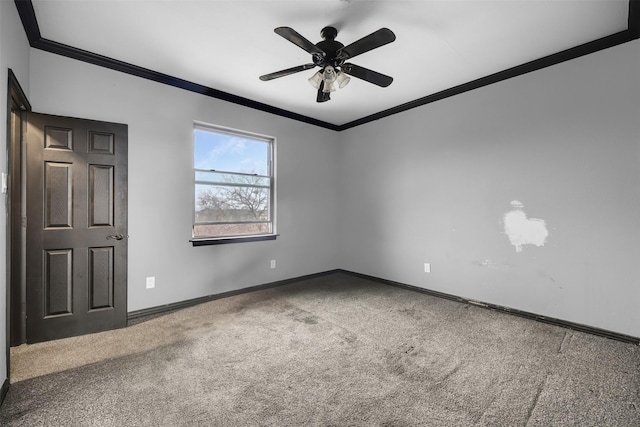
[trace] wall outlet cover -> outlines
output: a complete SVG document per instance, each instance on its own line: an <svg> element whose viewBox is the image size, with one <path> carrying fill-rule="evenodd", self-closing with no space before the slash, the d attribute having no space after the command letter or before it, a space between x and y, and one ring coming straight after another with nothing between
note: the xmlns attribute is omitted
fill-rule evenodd
<svg viewBox="0 0 640 427"><path fill-rule="evenodd" d="M146 289L150 289L155 288L155 276L151 276L146 278Z"/></svg>

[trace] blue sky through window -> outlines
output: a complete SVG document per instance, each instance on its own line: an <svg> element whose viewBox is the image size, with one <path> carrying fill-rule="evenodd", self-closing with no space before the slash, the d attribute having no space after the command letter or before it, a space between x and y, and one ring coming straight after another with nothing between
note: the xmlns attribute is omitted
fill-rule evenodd
<svg viewBox="0 0 640 427"><path fill-rule="evenodd" d="M269 175L269 143L264 141L209 131L195 128L194 133L194 165L196 169L214 170L231 172L252 173L263 175Z"/></svg>

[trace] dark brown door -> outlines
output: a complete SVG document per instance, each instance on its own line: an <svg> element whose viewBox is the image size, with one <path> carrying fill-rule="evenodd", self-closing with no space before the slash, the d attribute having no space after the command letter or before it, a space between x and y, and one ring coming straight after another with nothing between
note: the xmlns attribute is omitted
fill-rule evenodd
<svg viewBox="0 0 640 427"><path fill-rule="evenodd" d="M113 329L126 326L127 280L127 125L32 113L27 113L26 236L26 274L27 342L31 343Z"/></svg>

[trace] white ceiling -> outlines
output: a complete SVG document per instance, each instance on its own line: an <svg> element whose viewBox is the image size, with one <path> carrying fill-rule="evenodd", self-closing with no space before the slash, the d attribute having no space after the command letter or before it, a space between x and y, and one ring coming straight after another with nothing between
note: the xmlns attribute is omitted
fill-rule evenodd
<svg viewBox="0 0 640 427"><path fill-rule="evenodd" d="M369 1L347 0L243 1L207 0L32 0L42 37L51 40L173 76L336 125L340 125L539 58L627 29L629 0L477 0ZM382 27L392 29L397 41L356 57L349 62L392 76L395 81L385 89L352 77L348 86L333 93L329 102L316 103L316 90L306 82L317 68L266 82L257 79L260 75L312 62L308 53L273 32L276 27L289 26L314 43L321 41L320 30L329 24L339 29L337 40L346 45Z"/></svg>

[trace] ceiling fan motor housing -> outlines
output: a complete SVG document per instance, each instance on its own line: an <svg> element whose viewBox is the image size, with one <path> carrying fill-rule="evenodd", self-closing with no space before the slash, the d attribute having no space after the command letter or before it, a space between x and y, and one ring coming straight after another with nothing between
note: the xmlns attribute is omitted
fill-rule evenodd
<svg viewBox="0 0 640 427"><path fill-rule="evenodd" d="M313 55L313 61L318 67L334 66L332 67L340 66L344 63L344 59L338 58L337 55L338 50L344 47L343 44L335 40L337 33L337 29L329 26L322 29L321 35L324 40L320 41L315 45L327 54L323 57L319 55Z"/></svg>

